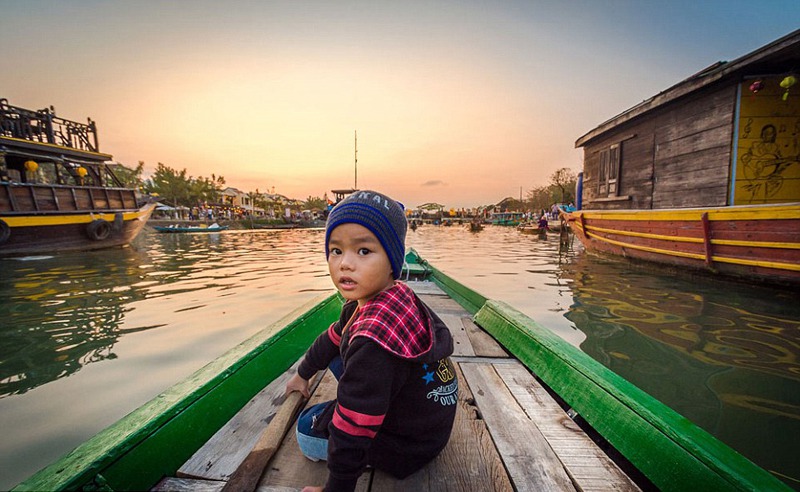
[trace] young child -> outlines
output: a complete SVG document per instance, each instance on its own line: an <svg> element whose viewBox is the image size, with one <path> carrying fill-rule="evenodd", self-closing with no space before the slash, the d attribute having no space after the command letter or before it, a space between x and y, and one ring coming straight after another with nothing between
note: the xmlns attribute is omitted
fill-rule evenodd
<svg viewBox="0 0 800 492"><path fill-rule="evenodd" d="M402 205L382 194L372 191L356 191L336 206L327 219L325 242L330 274L334 284L346 301L339 319L314 341L292 379L287 384L287 393L298 390L308 397L309 379L318 371L329 367L339 381L336 400L316 405L305 410L298 419L297 436L301 451L312 460L327 459L329 474L325 491L353 491L359 476L366 466L373 466L401 479L415 472L439 454L448 441L455 417L458 385L455 371L449 358L453 351L453 340L447 327L404 283L398 282L404 260L407 223Z"/></svg>

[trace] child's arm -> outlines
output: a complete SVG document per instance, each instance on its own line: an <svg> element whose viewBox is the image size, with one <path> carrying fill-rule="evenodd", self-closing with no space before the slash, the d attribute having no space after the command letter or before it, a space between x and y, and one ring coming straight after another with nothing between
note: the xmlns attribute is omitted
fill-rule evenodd
<svg viewBox="0 0 800 492"><path fill-rule="evenodd" d="M387 352L375 343L363 337L354 337L348 349L348 364L339 381L337 392L337 402L332 421L329 427L330 433L328 455L329 478L325 489L333 491L353 490L359 475L367 463L367 453L386 415L402 371L400 360Z"/></svg>
<svg viewBox="0 0 800 492"><path fill-rule="evenodd" d="M318 336L306 353L304 359L298 367L298 374L304 379L309 380L317 371L326 369L330 363L339 353L339 342L341 337L340 324L337 320L327 330Z"/></svg>

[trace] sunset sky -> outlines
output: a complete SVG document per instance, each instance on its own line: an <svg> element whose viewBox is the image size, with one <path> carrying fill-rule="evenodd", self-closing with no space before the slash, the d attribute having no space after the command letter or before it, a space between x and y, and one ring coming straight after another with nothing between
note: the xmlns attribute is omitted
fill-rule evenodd
<svg viewBox="0 0 800 492"><path fill-rule="evenodd" d="M595 126L719 60L733 60L800 27L800 4L797 0L721 1L391 1L80 1L0 0L0 96L13 105L37 110L53 104L58 116L84 122L88 116L98 122L101 150L130 167L143 160L150 174L160 162L194 176L224 175L228 185L245 191L270 190L299 199L354 185L354 132L358 131L358 187L381 190L412 207L431 201L458 208L489 204L545 183L557 168L581 169L582 151L574 148L574 141Z"/></svg>

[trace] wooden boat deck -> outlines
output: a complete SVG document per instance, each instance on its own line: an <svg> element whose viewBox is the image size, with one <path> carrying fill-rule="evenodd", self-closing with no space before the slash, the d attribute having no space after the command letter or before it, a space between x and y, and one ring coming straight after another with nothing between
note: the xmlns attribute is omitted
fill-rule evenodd
<svg viewBox="0 0 800 492"><path fill-rule="evenodd" d="M401 481L369 468L361 477L356 490L379 492L398 490L431 491L452 490L500 491L515 490L640 490L637 486L567 414L525 366L511 356L472 320L471 315L433 283L412 281L408 283L420 296L449 326L455 341L454 361L460 380L459 399L455 425L448 445L438 457L418 472ZM246 456L283 401L285 383L294 371L296 365L258 394L178 470L177 476L163 479L153 490L169 490L218 491ZM264 492L280 492L300 489L305 485L324 485L327 475L326 462L312 462L301 455L292 425L262 476L257 490ZM336 380L326 371L317 377L309 405L336 398Z"/></svg>

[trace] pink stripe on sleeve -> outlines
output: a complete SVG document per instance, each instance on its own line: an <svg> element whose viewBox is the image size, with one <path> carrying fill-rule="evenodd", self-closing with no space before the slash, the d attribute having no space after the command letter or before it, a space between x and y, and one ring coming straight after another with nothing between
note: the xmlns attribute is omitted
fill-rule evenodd
<svg viewBox="0 0 800 492"><path fill-rule="evenodd" d="M359 426L377 426L382 425L386 414L377 416L360 413L346 408L339 404L337 407L339 412Z"/></svg>
<svg viewBox="0 0 800 492"><path fill-rule="evenodd" d="M328 335L331 340L336 346L340 346L341 337L336 333L334 328L335 324L336 323L332 323L328 329Z"/></svg>
<svg viewBox="0 0 800 492"><path fill-rule="evenodd" d="M376 432L366 428L356 426L346 421L335 411L332 421L334 426L344 432L351 435L371 438L375 438Z"/></svg>

